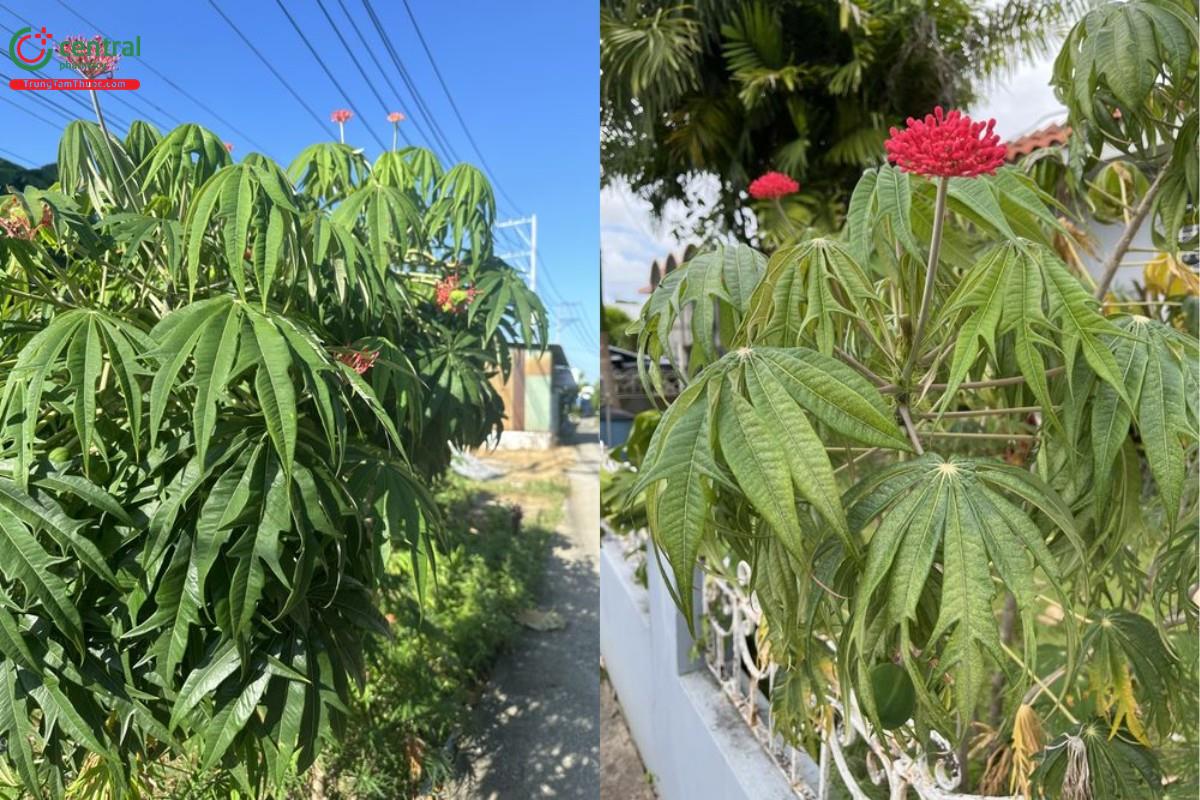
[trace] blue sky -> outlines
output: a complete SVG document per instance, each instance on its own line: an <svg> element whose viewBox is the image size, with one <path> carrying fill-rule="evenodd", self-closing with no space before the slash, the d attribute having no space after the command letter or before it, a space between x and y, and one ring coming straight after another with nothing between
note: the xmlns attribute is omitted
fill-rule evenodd
<svg viewBox="0 0 1200 800"><path fill-rule="evenodd" d="M389 147L392 132L385 113L400 109L411 119L401 126L416 144L427 145L417 128L435 140L432 127L381 43L363 0L320 0L336 25L331 27L316 0L283 3L346 93L334 86L275 2L215 2L321 119L318 123L285 88L207 2L173 3L138 1L98 4L76 0L6 0L0 4L0 41L25 24L52 32L56 41L68 35L103 33L112 39L142 38L142 59L124 59L116 77L139 78L142 88L124 98L139 110L105 96L105 113L125 122L137 115L171 128L176 119L201 123L235 145L234 157L259 149L285 164L306 145L330 137L328 115L334 109L356 107L360 114L347 125L347 140L374 158L381 149L367 126ZM592 379L598 377L599 209L598 184L598 8L595 3L529 0L518 5L484 0L408 0L444 80L496 181L511 200L498 193L501 218L538 215L538 290L553 315L560 314L567 356ZM480 164L424 51L403 4L397 0L373 0L369 5L450 148L462 160ZM38 165L53 161L64 118L28 93L9 90L5 81L0 108L0 156ZM48 99L80 116L85 110L59 93ZM350 57L356 57L384 101L381 105ZM372 50L363 47L346 16L347 10ZM6 57L0 73L13 78L16 70ZM200 102L194 102L171 86L172 81ZM334 26L350 46L340 43Z"/></svg>

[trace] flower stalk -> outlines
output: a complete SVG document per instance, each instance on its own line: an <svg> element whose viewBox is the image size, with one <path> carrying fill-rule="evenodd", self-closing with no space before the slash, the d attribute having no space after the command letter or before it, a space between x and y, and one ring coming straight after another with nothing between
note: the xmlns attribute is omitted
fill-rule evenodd
<svg viewBox="0 0 1200 800"><path fill-rule="evenodd" d="M936 279L945 212L949 178L943 175L938 181L931 241L922 300L908 356L904 365L900 382L901 387L908 387L912 372L919 353L931 308Z"/></svg>

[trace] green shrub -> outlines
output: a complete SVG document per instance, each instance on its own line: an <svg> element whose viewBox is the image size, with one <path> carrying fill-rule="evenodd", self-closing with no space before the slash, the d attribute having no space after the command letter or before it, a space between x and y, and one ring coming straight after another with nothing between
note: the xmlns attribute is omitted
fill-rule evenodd
<svg viewBox="0 0 1200 800"><path fill-rule="evenodd" d="M444 531L427 483L446 469L454 446L477 446L502 423L502 405L488 379L509 366L508 345L544 341L544 311L518 274L492 254L494 199L483 174L464 163L445 170L430 152L415 147L383 154L372 166L351 146L327 142L307 148L287 170L258 153L234 163L218 136L193 124L165 134L136 121L123 142L91 122L69 124L59 148L58 184L0 197L0 473L0 730L11 777L36 797L144 794L171 769L225 775L248 797L275 793L343 729L345 710L365 677L364 642L390 630L373 601L389 546L426 572Z"/></svg>

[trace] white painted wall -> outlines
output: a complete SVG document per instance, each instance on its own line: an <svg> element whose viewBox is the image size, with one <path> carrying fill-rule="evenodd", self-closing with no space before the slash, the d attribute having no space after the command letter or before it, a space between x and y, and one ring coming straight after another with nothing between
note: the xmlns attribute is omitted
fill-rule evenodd
<svg viewBox="0 0 1200 800"><path fill-rule="evenodd" d="M692 659L693 642L654 562L654 553L648 553L648 589L635 583L633 563L624 555L621 543L608 536L601 543L601 651L610 682L614 688L634 740L648 771L653 774L659 800L797 800L781 770L773 763L700 661ZM697 589L696 606L701 606Z"/></svg>

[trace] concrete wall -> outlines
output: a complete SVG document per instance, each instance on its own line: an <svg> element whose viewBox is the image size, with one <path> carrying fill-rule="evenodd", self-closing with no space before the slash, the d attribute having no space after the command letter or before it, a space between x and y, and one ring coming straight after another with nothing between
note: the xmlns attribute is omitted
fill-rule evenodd
<svg viewBox="0 0 1200 800"><path fill-rule="evenodd" d="M1087 226L1088 233L1093 237L1096 253L1095 257L1081 251L1082 259L1092 277L1097 280L1101 277L1103 263L1114 250L1117 242L1124 233L1125 228L1123 224L1104 225L1092 220ZM1145 262L1153 257L1152 253L1130 251L1126 254L1114 277L1112 288L1118 290L1132 290L1134 282L1143 283L1143 271ZM1154 249L1150 229L1150 221L1148 217L1133 239L1130 247L1140 249Z"/></svg>
<svg viewBox="0 0 1200 800"><path fill-rule="evenodd" d="M648 590L634 582L634 567L614 537L606 536L601 543L601 650L609 680L614 687L632 735L648 771L653 774L659 800L796 800L796 795L781 772L760 745L701 662L690 657L695 648L684 621L671 600L652 552L647 555Z"/></svg>

